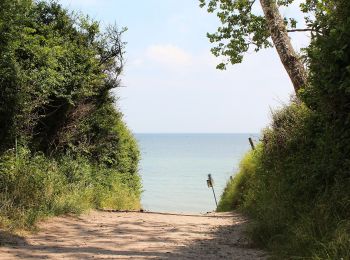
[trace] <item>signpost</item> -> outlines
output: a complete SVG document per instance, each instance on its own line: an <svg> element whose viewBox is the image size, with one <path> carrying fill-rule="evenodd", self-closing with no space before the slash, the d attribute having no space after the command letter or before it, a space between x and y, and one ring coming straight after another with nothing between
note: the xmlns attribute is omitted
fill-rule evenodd
<svg viewBox="0 0 350 260"><path fill-rule="evenodd" d="M208 174L207 184L209 189L211 186L213 193L216 205L216 207L218 206L216 197L214 189L213 185L214 187L214 181L211 176L211 174Z"/></svg>

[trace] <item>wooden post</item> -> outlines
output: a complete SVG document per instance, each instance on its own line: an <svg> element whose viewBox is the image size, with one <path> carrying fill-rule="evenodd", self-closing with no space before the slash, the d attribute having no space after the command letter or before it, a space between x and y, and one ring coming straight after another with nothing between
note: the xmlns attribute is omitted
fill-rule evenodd
<svg viewBox="0 0 350 260"><path fill-rule="evenodd" d="M248 138L248 139L251 146L252 150L255 150L255 147L253 141L251 137Z"/></svg>
<svg viewBox="0 0 350 260"><path fill-rule="evenodd" d="M211 176L211 174L208 174L208 178L207 183L208 187L211 187L213 192L214 198L216 205L217 208L218 206L216 196L214 189L214 182Z"/></svg>

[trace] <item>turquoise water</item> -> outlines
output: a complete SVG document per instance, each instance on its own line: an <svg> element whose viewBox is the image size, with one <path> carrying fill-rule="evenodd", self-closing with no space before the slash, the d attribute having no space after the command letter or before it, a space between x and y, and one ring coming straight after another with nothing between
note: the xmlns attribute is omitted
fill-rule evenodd
<svg viewBox="0 0 350 260"><path fill-rule="evenodd" d="M244 153L250 149L248 137L252 137L257 139L257 135L247 134L136 134L136 138L139 143L142 157L140 165L140 171L143 181L143 186L142 205L145 210L165 212L202 213L215 210L216 208L212 190L207 187L206 181L208 173L212 174L214 181L214 187L218 200L222 192L228 179L234 174Z"/></svg>

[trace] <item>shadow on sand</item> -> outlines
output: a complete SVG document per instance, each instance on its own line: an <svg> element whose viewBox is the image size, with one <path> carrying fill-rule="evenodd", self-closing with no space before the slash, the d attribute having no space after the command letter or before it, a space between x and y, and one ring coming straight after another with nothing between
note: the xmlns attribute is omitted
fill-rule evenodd
<svg viewBox="0 0 350 260"><path fill-rule="evenodd" d="M151 216L144 218L142 212L138 217L130 219L124 216L118 217L107 223L103 221L92 223L83 218L78 218L74 220L61 218L59 223L52 227L53 232L44 230L26 241L24 238L1 232L0 242L4 243L0 250L0 256L5 255L5 259L104 259L150 259L258 259L267 258L264 252L254 249L244 235L244 221L238 221L232 224L208 229L204 220L199 219L197 224L196 217L188 223L177 222L175 226L170 222L160 220ZM59 228L64 226L65 229Z"/></svg>
<svg viewBox="0 0 350 260"><path fill-rule="evenodd" d="M267 259L267 254L264 252L257 249L244 233L246 225L245 223L230 225L217 228L211 231L211 237L208 239L198 239L187 245L176 249L173 251L163 255L157 259L173 259L171 260L180 259L238 259Z"/></svg>
<svg viewBox="0 0 350 260"><path fill-rule="evenodd" d="M0 230L0 247L3 246L14 246L23 245L27 245L26 239L24 237L11 233L7 231Z"/></svg>

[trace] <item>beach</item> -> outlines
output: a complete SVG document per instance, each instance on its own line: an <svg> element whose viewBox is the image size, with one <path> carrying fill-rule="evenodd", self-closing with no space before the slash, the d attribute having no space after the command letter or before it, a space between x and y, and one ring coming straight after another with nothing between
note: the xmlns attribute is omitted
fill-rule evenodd
<svg viewBox="0 0 350 260"><path fill-rule="evenodd" d="M39 223L37 232L23 236L2 235L0 251L1 259L5 260L18 259L221 259L266 259L267 255L262 251L255 249L245 235L243 230L248 221L237 213L211 213L202 215L190 214L175 214L144 212L119 212L91 211L90 213L79 216L67 216L55 217Z"/></svg>

